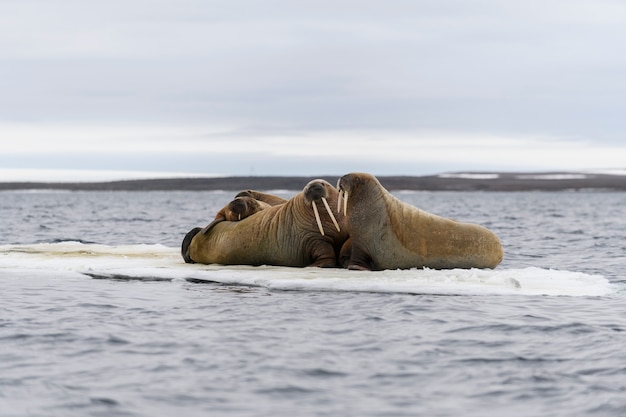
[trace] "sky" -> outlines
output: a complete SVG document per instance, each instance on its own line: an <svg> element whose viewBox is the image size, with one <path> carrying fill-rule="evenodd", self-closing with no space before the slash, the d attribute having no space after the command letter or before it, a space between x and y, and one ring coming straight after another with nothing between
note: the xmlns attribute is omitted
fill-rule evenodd
<svg viewBox="0 0 626 417"><path fill-rule="evenodd" d="M445 172L488 171L576 171L626 168L626 3L620 0L527 0L521 3L497 0L109 0L105 2L78 0L0 0L0 180L30 179L35 175L48 179L80 169L82 176L122 174L127 177L189 175L339 175L358 170L380 175L426 175Z"/></svg>

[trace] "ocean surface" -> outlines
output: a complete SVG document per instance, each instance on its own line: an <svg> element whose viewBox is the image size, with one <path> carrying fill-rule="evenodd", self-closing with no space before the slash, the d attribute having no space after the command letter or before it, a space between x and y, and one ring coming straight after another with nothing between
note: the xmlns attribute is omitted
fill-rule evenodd
<svg viewBox="0 0 626 417"><path fill-rule="evenodd" d="M186 265L180 256L180 244L188 229L205 225L235 192L54 192L0 192L0 417L171 416L345 416L626 416L626 194L605 192L511 193L397 192L396 197L436 214L487 226L500 236L506 255L496 270L420 270L369 272L304 268ZM287 198L295 192L278 191Z"/></svg>

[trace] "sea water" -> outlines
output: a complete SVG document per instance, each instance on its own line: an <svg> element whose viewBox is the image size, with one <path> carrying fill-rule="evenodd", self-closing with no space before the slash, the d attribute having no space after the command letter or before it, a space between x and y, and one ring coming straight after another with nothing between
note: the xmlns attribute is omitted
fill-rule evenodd
<svg viewBox="0 0 626 417"><path fill-rule="evenodd" d="M187 265L180 256L180 243L188 229L206 225L217 210L233 197L232 192L27 192L0 192L0 416L488 416L623 416L626 412L626 194L605 192L509 193L397 192L396 197L436 214L487 226L501 237L506 257L496 270L421 270L370 272L305 268ZM286 198L296 192L277 191Z"/></svg>

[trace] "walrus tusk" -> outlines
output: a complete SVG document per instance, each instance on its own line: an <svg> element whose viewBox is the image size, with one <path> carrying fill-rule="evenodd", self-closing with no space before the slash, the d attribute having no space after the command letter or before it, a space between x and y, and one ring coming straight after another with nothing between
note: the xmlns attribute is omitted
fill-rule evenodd
<svg viewBox="0 0 626 417"><path fill-rule="evenodd" d="M319 214L315 201L312 201L312 205L316 220L319 230L322 236L324 236L324 232L322 224L320 218Z"/></svg>
<svg viewBox="0 0 626 417"><path fill-rule="evenodd" d="M322 197L322 202L323 202L328 213L337 230L337 231L341 231L337 221L333 214L331 209L326 199L327 198Z"/></svg>
<svg viewBox="0 0 626 417"><path fill-rule="evenodd" d="M238 220L241 220L241 214L238 215Z"/></svg>
<svg viewBox="0 0 626 417"><path fill-rule="evenodd" d="M337 211L339 214L341 211L341 207L343 201L343 213L345 217L347 214L347 210L348 192L343 190L339 190L338 198Z"/></svg>
<svg viewBox="0 0 626 417"><path fill-rule="evenodd" d="M339 190L337 204L337 212L340 213L341 209L341 205L343 193L343 190Z"/></svg>

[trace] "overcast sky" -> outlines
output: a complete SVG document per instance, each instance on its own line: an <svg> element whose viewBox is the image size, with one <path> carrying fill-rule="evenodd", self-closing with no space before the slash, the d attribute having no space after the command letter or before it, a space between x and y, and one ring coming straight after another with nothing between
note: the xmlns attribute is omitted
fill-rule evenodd
<svg viewBox="0 0 626 417"><path fill-rule="evenodd" d="M338 175L352 171L367 171L379 175L417 175L456 171L523 171L619 168L626 167L626 5L625 1L529 0L522 2L479 0L203 0L0 0L0 170L60 169L105 170L237 175Z"/></svg>

